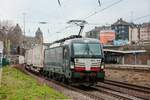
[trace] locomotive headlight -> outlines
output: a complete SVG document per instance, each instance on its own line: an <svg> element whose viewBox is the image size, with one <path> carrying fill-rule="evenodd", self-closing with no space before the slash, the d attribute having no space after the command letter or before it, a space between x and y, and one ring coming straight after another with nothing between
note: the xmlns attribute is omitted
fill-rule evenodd
<svg viewBox="0 0 150 100"><path fill-rule="evenodd" d="M104 69L104 65L101 65L101 69Z"/></svg>
<svg viewBox="0 0 150 100"><path fill-rule="evenodd" d="M70 68L73 69L74 69L74 65L75 66L73 62L71 62Z"/></svg>
<svg viewBox="0 0 150 100"><path fill-rule="evenodd" d="M102 62L101 67L102 70L103 68L104 70L105 66Z"/></svg>
<svg viewBox="0 0 150 100"><path fill-rule="evenodd" d="M71 65L70 68L73 69L74 69L74 65Z"/></svg>

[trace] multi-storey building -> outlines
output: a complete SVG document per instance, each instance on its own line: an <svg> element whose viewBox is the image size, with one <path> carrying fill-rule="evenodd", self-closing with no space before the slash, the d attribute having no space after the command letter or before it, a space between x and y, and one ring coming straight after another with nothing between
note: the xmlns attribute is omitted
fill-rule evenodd
<svg viewBox="0 0 150 100"><path fill-rule="evenodd" d="M150 22L148 23L143 23L140 28L140 38L141 42L143 40L150 40Z"/></svg>
<svg viewBox="0 0 150 100"><path fill-rule="evenodd" d="M130 43L133 42L135 42L139 41L140 35L140 25L134 24L132 22L129 28L129 39Z"/></svg>
<svg viewBox="0 0 150 100"><path fill-rule="evenodd" d="M129 23L125 21L121 18L116 21L118 22L115 22L115 23L111 25L112 31L113 29L116 33L116 40L129 40L129 31L130 23Z"/></svg>
<svg viewBox="0 0 150 100"><path fill-rule="evenodd" d="M100 34L100 42L105 45L112 45L113 44L113 40L115 40L115 32L112 30L103 30L105 31L101 31Z"/></svg>
<svg viewBox="0 0 150 100"><path fill-rule="evenodd" d="M102 31L106 30L110 30L112 28L109 26L102 26L100 27L96 27L92 30L88 32L87 32L85 36L90 38L94 38L99 39L100 33Z"/></svg>

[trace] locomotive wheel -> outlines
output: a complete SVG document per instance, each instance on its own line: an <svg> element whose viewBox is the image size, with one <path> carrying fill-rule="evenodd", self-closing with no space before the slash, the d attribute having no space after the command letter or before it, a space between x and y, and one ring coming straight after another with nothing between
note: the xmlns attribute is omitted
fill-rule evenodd
<svg viewBox="0 0 150 100"><path fill-rule="evenodd" d="M52 79L50 78L51 74L52 73L48 72L48 79Z"/></svg>
<svg viewBox="0 0 150 100"><path fill-rule="evenodd" d="M67 83L66 78L64 75L61 80L61 82L66 83Z"/></svg>
<svg viewBox="0 0 150 100"><path fill-rule="evenodd" d="M59 75L59 81L62 82L62 75Z"/></svg>
<svg viewBox="0 0 150 100"><path fill-rule="evenodd" d="M50 79L53 79L52 72L50 72Z"/></svg>
<svg viewBox="0 0 150 100"><path fill-rule="evenodd" d="M67 80L67 84L71 84L71 79L69 77Z"/></svg>
<svg viewBox="0 0 150 100"><path fill-rule="evenodd" d="M51 71L51 79L54 79L54 75Z"/></svg>

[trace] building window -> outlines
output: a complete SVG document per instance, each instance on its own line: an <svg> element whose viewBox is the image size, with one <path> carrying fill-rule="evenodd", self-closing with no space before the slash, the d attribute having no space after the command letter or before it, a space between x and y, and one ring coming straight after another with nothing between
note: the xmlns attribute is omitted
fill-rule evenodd
<svg viewBox="0 0 150 100"><path fill-rule="evenodd" d="M118 29L116 25L115 30L117 30Z"/></svg>
<svg viewBox="0 0 150 100"><path fill-rule="evenodd" d="M90 31L90 36L92 36L92 33Z"/></svg>
<svg viewBox="0 0 150 100"><path fill-rule="evenodd" d="M123 26L119 26L119 29L123 28L121 27Z"/></svg>

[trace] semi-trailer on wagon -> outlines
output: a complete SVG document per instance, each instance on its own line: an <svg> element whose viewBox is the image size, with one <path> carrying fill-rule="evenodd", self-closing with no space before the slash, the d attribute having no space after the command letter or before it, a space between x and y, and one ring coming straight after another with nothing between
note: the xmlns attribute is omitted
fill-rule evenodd
<svg viewBox="0 0 150 100"><path fill-rule="evenodd" d="M25 64L27 69L32 70L39 72L42 71L43 67L44 55L44 49L47 47L45 45L39 44L40 45L36 45L31 48L27 50L26 49L25 58Z"/></svg>

